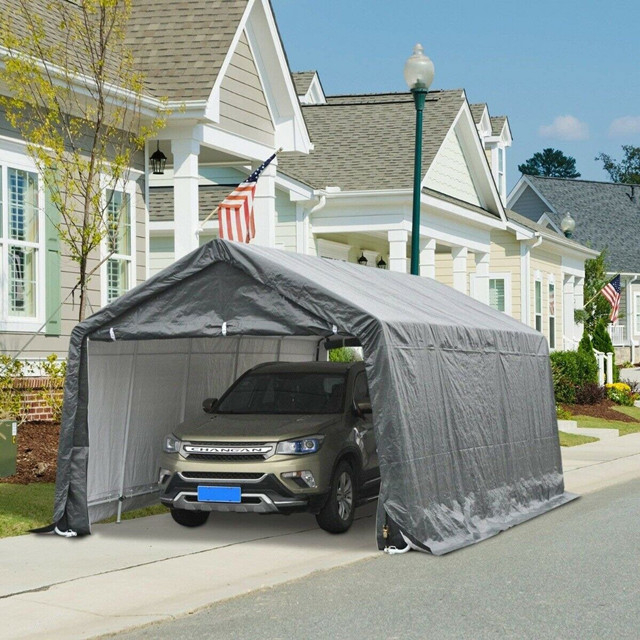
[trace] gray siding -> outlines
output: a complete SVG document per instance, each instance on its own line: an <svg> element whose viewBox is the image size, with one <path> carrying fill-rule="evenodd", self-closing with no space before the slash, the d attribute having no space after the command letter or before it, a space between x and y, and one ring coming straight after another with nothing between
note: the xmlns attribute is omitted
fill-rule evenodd
<svg viewBox="0 0 640 640"><path fill-rule="evenodd" d="M517 200L512 204L511 209L536 222L538 221L544 212L548 211L548 208L545 204L534 192L528 185Z"/></svg>
<svg viewBox="0 0 640 640"><path fill-rule="evenodd" d="M227 130L265 144L274 145L274 129L254 60L244 32L239 41L221 85L220 104L220 123Z"/></svg>

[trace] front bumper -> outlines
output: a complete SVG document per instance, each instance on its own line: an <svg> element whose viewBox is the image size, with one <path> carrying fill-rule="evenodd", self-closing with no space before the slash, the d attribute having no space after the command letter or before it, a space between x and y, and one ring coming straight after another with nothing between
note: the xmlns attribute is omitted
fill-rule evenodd
<svg viewBox="0 0 640 640"><path fill-rule="evenodd" d="M243 474L256 477L241 477L241 473L229 473L227 478L221 477L211 478L212 473L203 472L193 477L187 472L176 472L172 474L164 474L164 481L160 483L161 494L160 499L163 504L172 508L199 511L270 513L290 513L298 511L318 512L326 501L327 493L297 494L290 491L271 474ZM197 486L232 486L241 488L241 503L202 502L197 500Z"/></svg>

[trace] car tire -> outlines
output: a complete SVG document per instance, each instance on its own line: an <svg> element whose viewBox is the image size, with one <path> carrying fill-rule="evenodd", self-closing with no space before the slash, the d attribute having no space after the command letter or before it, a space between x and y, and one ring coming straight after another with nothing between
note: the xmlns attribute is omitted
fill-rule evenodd
<svg viewBox="0 0 640 640"><path fill-rule="evenodd" d="M336 534L345 532L351 527L354 517L356 501L356 481L353 469L347 461L341 461L337 466L333 475L329 496L324 506L316 516L317 523L325 531Z"/></svg>
<svg viewBox="0 0 640 640"><path fill-rule="evenodd" d="M196 511L181 509L175 509L171 508L171 516L175 522L183 526L192 528L204 525L207 521L210 514L208 511Z"/></svg>

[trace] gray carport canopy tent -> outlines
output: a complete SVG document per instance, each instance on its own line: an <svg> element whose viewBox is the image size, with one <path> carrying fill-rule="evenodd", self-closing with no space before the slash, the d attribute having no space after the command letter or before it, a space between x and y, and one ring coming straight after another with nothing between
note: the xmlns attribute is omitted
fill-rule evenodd
<svg viewBox="0 0 640 640"><path fill-rule="evenodd" d="M374 426L382 474L377 531L387 522L416 546L439 555L478 541L573 499L564 489L548 349L543 335L471 298L433 280L275 250L215 240L199 248L76 326L71 335L59 450L54 515L59 528L90 534L90 524L115 512L124 501L125 510L154 502L162 439L177 423L201 411L202 398L220 395L234 379L254 364L270 360L311 360L324 356L323 342L326 337L357 339L362 347L371 394Z"/></svg>

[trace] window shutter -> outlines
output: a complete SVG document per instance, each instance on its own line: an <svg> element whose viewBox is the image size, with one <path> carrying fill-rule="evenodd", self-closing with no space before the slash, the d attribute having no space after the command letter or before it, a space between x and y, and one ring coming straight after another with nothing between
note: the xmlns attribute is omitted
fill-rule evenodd
<svg viewBox="0 0 640 640"><path fill-rule="evenodd" d="M47 189L45 196L45 280L46 302L45 309L47 321L45 331L46 336L59 336L61 332L61 273L60 242L56 226L59 224L60 216L58 209L54 205Z"/></svg>

